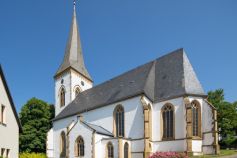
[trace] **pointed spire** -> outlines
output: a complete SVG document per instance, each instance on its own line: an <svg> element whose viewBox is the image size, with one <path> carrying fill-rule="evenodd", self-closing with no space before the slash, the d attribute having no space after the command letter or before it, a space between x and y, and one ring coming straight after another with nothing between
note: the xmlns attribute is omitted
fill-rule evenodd
<svg viewBox="0 0 237 158"><path fill-rule="evenodd" d="M67 44L66 48L65 53L64 59L55 76L59 75L61 73L66 70L66 69L71 68L75 70L88 79L92 81L92 80L85 66L83 56L81 45L80 37L79 32L77 20L76 15L76 5L75 0L74 1L74 8L72 20L71 28Z"/></svg>

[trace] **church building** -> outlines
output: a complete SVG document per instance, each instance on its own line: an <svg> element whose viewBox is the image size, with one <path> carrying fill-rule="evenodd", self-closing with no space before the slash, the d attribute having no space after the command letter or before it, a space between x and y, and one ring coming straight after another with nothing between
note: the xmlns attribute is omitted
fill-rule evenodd
<svg viewBox="0 0 237 158"><path fill-rule="evenodd" d="M183 48L174 51L138 67L128 71L116 77L93 87L93 80L86 68L84 62L80 39L76 14L75 5L74 9L70 33L63 61L56 73L54 77L55 81L55 116L52 129L47 133L47 156L50 158L135 158L147 158L149 155L158 151L167 151L186 152L190 155L215 154L218 153L217 115L215 107L207 101L207 96L203 89Z"/></svg>

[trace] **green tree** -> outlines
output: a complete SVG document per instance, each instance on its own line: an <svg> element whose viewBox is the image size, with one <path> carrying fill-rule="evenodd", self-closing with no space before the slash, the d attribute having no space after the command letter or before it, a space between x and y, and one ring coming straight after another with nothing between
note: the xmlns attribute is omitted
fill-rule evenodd
<svg viewBox="0 0 237 158"><path fill-rule="evenodd" d="M43 101L36 98L31 98L22 108L20 114L20 118L23 129L23 133L21 134L20 135L20 152L28 152L45 153L46 149L46 138L48 130L52 127L51 120L54 116L54 106L50 105Z"/></svg>
<svg viewBox="0 0 237 158"><path fill-rule="evenodd" d="M237 102L233 103L232 103L225 101L224 94L224 90L222 89L216 89L218 90L208 92L208 101L212 103L217 109L217 117L218 121L219 133L222 139L220 143L226 146L230 146L235 140L234 136L237 134L236 132L237 126Z"/></svg>

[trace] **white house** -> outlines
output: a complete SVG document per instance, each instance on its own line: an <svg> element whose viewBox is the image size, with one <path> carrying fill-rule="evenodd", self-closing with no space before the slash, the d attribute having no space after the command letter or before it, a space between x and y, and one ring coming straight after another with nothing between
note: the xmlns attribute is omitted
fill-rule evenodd
<svg viewBox="0 0 237 158"><path fill-rule="evenodd" d="M8 158L16 158L18 157L19 149L19 131L21 131L21 126L11 95L2 69L0 64L0 156L2 156Z"/></svg>
<svg viewBox="0 0 237 158"><path fill-rule="evenodd" d="M213 154L218 152L218 141L216 115L216 109L206 100L207 96L202 87L183 49L179 49L168 54L120 75L103 83L93 87L93 81L84 64L76 16L75 5L74 10L71 29L65 53L64 59L55 76L55 108L56 116L53 121L53 128L48 132L47 149L47 154L49 158L73 158L77 157L94 158L146 158L152 153L159 151L169 151L186 152L193 155L204 154Z"/></svg>

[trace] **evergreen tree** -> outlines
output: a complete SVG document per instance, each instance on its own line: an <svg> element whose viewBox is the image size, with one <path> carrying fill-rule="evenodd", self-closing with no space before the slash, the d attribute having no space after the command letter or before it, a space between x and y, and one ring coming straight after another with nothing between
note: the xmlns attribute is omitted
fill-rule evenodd
<svg viewBox="0 0 237 158"><path fill-rule="evenodd" d="M45 153L46 151L46 139L47 133L52 126L51 120L54 116L54 106L50 105L43 101L36 98L31 98L22 108L20 114L20 118L23 129L23 133L21 134L20 135L20 152L28 152Z"/></svg>

